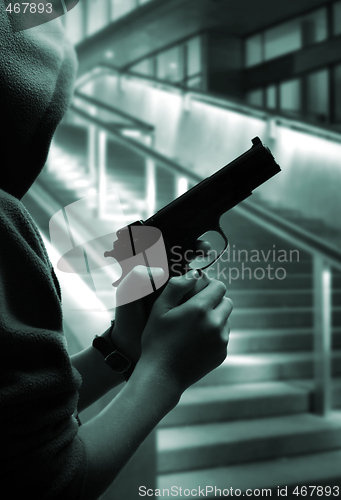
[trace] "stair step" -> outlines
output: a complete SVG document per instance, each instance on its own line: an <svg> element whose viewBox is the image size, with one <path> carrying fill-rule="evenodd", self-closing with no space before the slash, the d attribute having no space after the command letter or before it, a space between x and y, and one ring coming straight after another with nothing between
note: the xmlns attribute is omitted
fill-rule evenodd
<svg viewBox="0 0 341 500"><path fill-rule="evenodd" d="M265 275L264 279L259 279L255 278L254 273L243 273L238 274L233 272L229 273L224 267L217 267L216 263L209 272L209 277L215 277L224 282L230 289L259 289L270 289L275 291L280 290L305 289L312 289L313 283L313 278L312 273L306 274L297 273L293 274L285 274L282 272L278 272L277 277L274 273L270 274L270 278L276 278L274 279L270 279L268 274ZM341 288L341 277L339 274L333 273L333 287L336 289Z"/></svg>
<svg viewBox="0 0 341 500"><path fill-rule="evenodd" d="M231 274L233 277L239 270L239 275L248 278L250 273L255 275L255 280L261 280L264 273L266 277L270 276L270 279L279 276L279 280L283 277L284 273L281 269L285 269L286 275L294 273L304 274L308 274L312 273L312 261L308 260L296 261L296 260L285 262L275 262L270 259L267 261L260 257L258 261L253 262L245 260L236 261L228 260L228 254L224 254L220 260L218 268L222 271L225 268L225 274Z"/></svg>
<svg viewBox="0 0 341 500"><path fill-rule="evenodd" d="M309 411L309 400L310 386L302 387L285 382L260 382L248 384L239 384L209 387L191 387L183 395L177 407L168 414L160 423L160 427L187 425L250 418L262 417L274 415L300 413Z"/></svg>
<svg viewBox="0 0 341 500"><path fill-rule="evenodd" d="M178 405L160 422L159 428L180 426L264 417L309 412L311 407L315 385L312 379L310 380L271 381L265 382L243 383L229 385L201 387L197 386L189 388L182 396ZM341 378L333 378L332 383L332 408L341 408Z"/></svg>
<svg viewBox="0 0 341 500"><path fill-rule="evenodd" d="M287 289L274 291L263 289L259 290L253 289L247 289L243 290L234 290L229 293L228 294L233 301L236 310L238 307L279 307L312 306L313 302L313 291L310 289L293 290ZM341 302L341 289L333 290L332 298L335 305L340 304Z"/></svg>
<svg viewBox="0 0 341 500"><path fill-rule="evenodd" d="M186 496L191 500L198 498L198 487L205 488L205 494L206 498L218 497L220 488L222 494L224 490L232 488L234 493L237 489L242 491L272 488L274 490L273 494L255 492L259 498L268 497L278 497L277 492L278 485L281 488L288 487L288 493L287 498L303 498L299 496L290 496L297 485L326 485L330 486L341 485L340 465L341 461L341 449L305 455L301 455L249 463L224 467L204 469L193 471L159 475L157 485L161 492L165 490L164 496L174 487L192 491L194 496ZM308 498L313 490L308 488ZM319 495L319 499L327 497ZM206 495L206 485L208 489ZM313 498L318 498L314 494ZM218 490L214 491L215 486Z"/></svg>
<svg viewBox="0 0 341 500"><path fill-rule="evenodd" d="M233 355L227 357L223 364L199 381L195 386L206 386L264 381L274 380L288 380L293 379L312 378L314 370L314 352L296 352L294 353L275 353L255 354ZM341 351L334 351L332 355L333 359L332 363L334 376L341 374Z"/></svg>
<svg viewBox="0 0 341 500"><path fill-rule="evenodd" d="M308 414L304 414L239 421L160 429L157 434L158 460L158 469L160 473L168 473L183 470L189 470L233 464L256 460L262 460L307 453L321 452L341 447L341 412L336 411L325 417Z"/></svg>
<svg viewBox="0 0 341 500"><path fill-rule="evenodd" d="M260 290L264 290L268 289L276 292L279 290L303 289L312 288L313 284L313 279L312 274L288 274L286 275L277 273L277 279L269 279L267 274L262 280L257 279L253 273L238 274L231 271L231 273L218 268L218 272L210 271L208 276L214 277L222 281L231 290L243 290L247 289L252 290L256 289ZM269 278L273 278L275 275L271 274Z"/></svg>
<svg viewBox="0 0 341 500"><path fill-rule="evenodd" d="M312 351L314 346L314 333L312 328L288 328L286 329L264 329L256 330L252 329L246 330L232 330L230 336L228 349L229 355L248 353L257 353L273 352L277 351L281 352L300 351ZM341 348L341 328L334 328L332 342L332 347L335 349Z"/></svg>
<svg viewBox="0 0 341 500"><path fill-rule="evenodd" d="M285 327L305 327L312 326L313 322L313 307L285 307L261 308L235 308L231 316L231 328L239 329L254 328L276 328L276 326ZM333 325L337 326L341 326L341 307L333 307Z"/></svg>

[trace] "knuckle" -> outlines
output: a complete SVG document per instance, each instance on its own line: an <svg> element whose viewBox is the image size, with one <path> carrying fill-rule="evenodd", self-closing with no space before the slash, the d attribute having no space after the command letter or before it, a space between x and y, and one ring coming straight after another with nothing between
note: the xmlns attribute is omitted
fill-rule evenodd
<svg viewBox="0 0 341 500"><path fill-rule="evenodd" d="M225 297L226 301L228 302L231 309L231 312L234 307L234 305L232 299L228 297Z"/></svg>
<svg viewBox="0 0 341 500"><path fill-rule="evenodd" d="M195 303L192 304L192 314L195 315L201 320L205 317L207 313L207 309L206 304L204 301L200 300L196 300Z"/></svg>
<svg viewBox="0 0 341 500"><path fill-rule="evenodd" d="M225 344L220 344L215 350L213 358L215 367L217 367L222 364L225 360L227 356L227 345Z"/></svg>
<svg viewBox="0 0 341 500"><path fill-rule="evenodd" d="M222 294L225 295L226 291L227 291L227 287L226 286L223 282L219 281L218 280L219 286L219 292L220 290Z"/></svg>
<svg viewBox="0 0 341 500"><path fill-rule="evenodd" d="M202 270L201 275L199 282L201 282L206 285L210 284L212 280L213 279L209 277L205 271L203 271Z"/></svg>
<svg viewBox="0 0 341 500"><path fill-rule="evenodd" d="M167 285L168 288L174 289L178 289L182 284L182 277L174 277L170 279Z"/></svg>
<svg viewBox="0 0 341 500"><path fill-rule="evenodd" d="M225 324L222 330L221 335L221 340L227 344L229 342L230 330L230 326L229 319Z"/></svg>
<svg viewBox="0 0 341 500"><path fill-rule="evenodd" d="M232 313L234 305L233 304L232 300L229 298L225 297L223 298L224 302L225 309L229 316Z"/></svg>
<svg viewBox="0 0 341 500"><path fill-rule="evenodd" d="M195 313L201 318L205 316L207 311L207 308L204 302L198 300L195 306Z"/></svg>
<svg viewBox="0 0 341 500"><path fill-rule="evenodd" d="M225 295L227 289L225 284L218 280L214 279L212 283L214 286L216 291L220 294Z"/></svg>
<svg viewBox="0 0 341 500"><path fill-rule="evenodd" d="M219 351L219 355L218 366L224 362L227 356L227 344L224 344Z"/></svg>
<svg viewBox="0 0 341 500"><path fill-rule="evenodd" d="M215 317L215 315L212 315L208 323L208 327L210 330L211 334L218 335L220 335L221 329L221 323L218 318Z"/></svg>

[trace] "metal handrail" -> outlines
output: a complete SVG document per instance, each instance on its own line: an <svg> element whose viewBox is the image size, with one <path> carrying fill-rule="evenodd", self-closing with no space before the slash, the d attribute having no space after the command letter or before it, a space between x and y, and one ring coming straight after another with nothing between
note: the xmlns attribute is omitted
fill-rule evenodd
<svg viewBox="0 0 341 500"><path fill-rule="evenodd" d="M296 245L313 256L314 298L315 366L315 411L323 415L327 414L331 407L331 389L330 385L331 371L331 326L332 322L331 291L331 267L341 270L341 251L329 245L322 239L304 230L297 225L269 212L265 209L247 200L236 206L234 210L249 219L271 232ZM179 176L183 176L196 184L204 178L174 161L164 156L147 145L122 135L119 129L113 125L106 123L72 104L71 109L104 132L109 134L146 159L147 163L151 170L147 168L147 184L151 180L153 185L152 190L155 194L155 163ZM91 78L99 74L98 70L91 74ZM84 79L78 82L78 87L84 84ZM102 63L106 67L115 70L112 66ZM96 99L86 97L87 100L91 99L93 105ZM263 113L264 117L268 118L269 113ZM146 76L148 80L156 80ZM240 107L238 111L242 112ZM84 97L80 95L76 97Z"/></svg>
<svg viewBox="0 0 341 500"><path fill-rule="evenodd" d="M83 85L87 81L101 75L101 68L108 70L121 76L126 76L150 82L150 83L173 92L178 92L182 94L189 94L196 100L212 105L221 109L225 109L254 117L263 120L274 120L279 124L291 129L311 134L329 140L340 143L341 141L341 133L327 127L322 127L293 118L266 110L266 111L220 96L197 89L160 79L150 75L146 75L118 67L112 64L103 61L96 64L94 68L80 77L76 84L76 88Z"/></svg>
<svg viewBox="0 0 341 500"><path fill-rule="evenodd" d="M164 156L153 149L145 145L122 134L115 126L104 121L88 113L73 104L71 104L70 109L101 129L114 136L118 141L127 146L138 154L144 157L149 157L155 161L161 166L171 172L184 176L186 176L196 183L201 181L204 178L190 171L176 162Z"/></svg>
<svg viewBox="0 0 341 500"><path fill-rule="evenodd" d="M134 126L136 128L147 133L153 132L155 128L154 126L136 118L123 111L118 108L108 104L100 100L76 90L74 96L88 102L88 103L93 105L104 110L119 116L130 121Z"/></svg>
<svg viewBox="0 0 341 500"><path fill-rule="evenodd" d="M272 213L250 201L245 200L242 204L236 206L234 209L246 217L261 225L271 232L276 234L289 242L298 246L313 256L318 254L333 266L341 270L341 251L333 247L317 236L312 234L293 223L287 221L278 215ZM113 125L108 123L73 105L72 104L70 109L108 133L114 136L120 142L136 152L139 155L150 158L169 171L186 177L195 183L201 182L204 178L189 169L170 159L151 148L135 140L125 136ZM85 98L80 93L77 97ZM85 100L90 100L87 96ZM96 100L91 99L92 103Z"/></svg>
<svg viewBox="0 0 341 500"><path fill-rule="evenodd" d="M299 246L300 248L313 256L318 255L322 257L333 267L341 270L341 250L329 244L321 238L300 227L296 224L288 221L280 216L271 212L249 200L245 200L239 212L268 230L273 233L295 245ZM239 206L236 207L238 211Z"/></svg>

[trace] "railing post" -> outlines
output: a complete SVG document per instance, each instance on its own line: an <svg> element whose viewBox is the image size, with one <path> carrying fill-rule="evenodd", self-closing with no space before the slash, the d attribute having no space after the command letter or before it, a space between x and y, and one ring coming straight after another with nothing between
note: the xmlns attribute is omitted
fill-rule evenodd
<svg viewBox="0 0 341 500"><path fill-rule="evenodd" d="M314 314L314 342L315 358L314 362L315 370L315 383L314 406L314 411L319 414L325 416L331 409L331 391L332 361L331 357L332 317L331 292L331 271L330 266L321 255L315 254L313 258Z"/></svg>
<svg viewBox="0 0 341 500"><path fill-rule="evenodd" d="M267 120L266 137L266 144L270 149L274 154L276 144L277 136L277 124L276 119L271 117Z"/></svg>
<svg viewBox="0 0 341 500"><path fill-rule="evenodd" d="M155 213L156 209L156 168L155 161L151 158L147 156L145 162L145 188L146 210L146 214L147 218L151 216ZM144 140L145 144L149 147L153 147L154 138L153 135L147 135Z"/></svg>
<svg viewBox="0 0 341 500"><path fill-rule="evenodd" d="M96 178L96 160L97 152L96 154L97 146L97 127L94 125L90 124L88 127L88 166L89 172L92 182L94 182Z"/></svg>
<svg viewBox="0 0 341 500"><path fill-rule="evenodd" d="M98 171L97 184L99 196L98 197L98 215L97 213L99 219L104 218L105 214L106 204L106 192L107 188L106 183L106 177L107 155L107 134L104 130L100 130L98 136Z"/></svg>
<svg viewBox="0 0 341 500"><path fill-rule="evenodd" d="M183 95L183 99L182 103L183 105L183 109L185 112L189 112L191 107L191 95L189 91L185 91Z"/></svg>
<svg viewBox="0 0 341 500"><path fill-rule="evenodd" d="M96 215L99 219L103 218L105 214L106 200L106 174L107 152L107 133L96 126L89 126L88 139L88 160L89 172L93 181L94 181L98 194L97 201L98 199Z"/></svg>

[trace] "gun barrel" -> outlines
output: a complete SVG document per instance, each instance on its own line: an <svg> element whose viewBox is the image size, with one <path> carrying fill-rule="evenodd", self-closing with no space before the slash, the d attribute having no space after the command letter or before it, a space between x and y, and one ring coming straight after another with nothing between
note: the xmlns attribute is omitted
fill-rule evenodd
<svg viewBox="0 0 341 500"><path fill-rule="evenodd" d="M173 222L177 226L173 228L179 230L179 222L196 218L206 210L210 209L212 218L212 210L215 206L222 214L252 194L252 191L271 178L281 170L269 149L263 145L260 139L257 137L252 140L253 146L247 151L236 159L189 190L145 221L144 224L158 227L162 231L172 230ZM167 220L167 227L162 223Z"/></svg>

